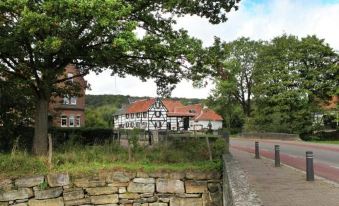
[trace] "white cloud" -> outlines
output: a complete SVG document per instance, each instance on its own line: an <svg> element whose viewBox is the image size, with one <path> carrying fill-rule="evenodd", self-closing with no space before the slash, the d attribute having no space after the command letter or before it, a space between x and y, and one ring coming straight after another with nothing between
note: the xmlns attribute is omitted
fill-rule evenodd
<svg viewBox="0 0 339 206"><path fill-rule="evenodd" d="M318 0L301 0L297 1L291 0L280 0L264 1L261 4L255 3L251 0L243 0L239 10L229 14L229 19L226 23L218 25L211 25L207 20L195 16L191 16L183 18L178 21L178 27L182 27L188 30L191 35L203 40L205 46L210 46L213 42L214 36L217 36L226 41L231 41L243 36L249 37L253 39L258 39L269 40L276 36L283 34L283 33L296 35L301 37L314 34L323 39L335 50L339 51L339 3L331 3L325 4ZM119 94L141 96L156 96L156 86L153 81L141 82L138 78L129 76L125 79L110 76L108 72L104 72L98 76L91 74L86 78L92 86L92 91L88 91L89 94ZM173 96L180 97L189 97L206 98L209 94L209 90L214 86L210 85L208 88L200 89L194 89L188 81L182 81L173 92Z"/></svg>

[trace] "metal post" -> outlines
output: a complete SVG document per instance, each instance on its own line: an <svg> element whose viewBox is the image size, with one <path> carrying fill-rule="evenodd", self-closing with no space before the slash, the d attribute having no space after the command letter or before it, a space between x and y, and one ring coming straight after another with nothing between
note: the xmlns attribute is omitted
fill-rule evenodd
<svg viewBox="0 0 339 206"><path fill-rule="evenodd" d="M255 144L255 159L260 159L259 150L259 142L256 141Z"/></svg>
<svg viewBox="0 0 339 206"><path fill-rule="evenodd" d="M313 158L313 152L311 151L306 151L306 180L309 181L314 181L314 175Z"/></svg>
<svg viewBox="0 0 339 206"><path fill-rule="evenodd" d="M280 146L279 145L275 145L274 149L275 147L275 167L280 167Z"/></svg>

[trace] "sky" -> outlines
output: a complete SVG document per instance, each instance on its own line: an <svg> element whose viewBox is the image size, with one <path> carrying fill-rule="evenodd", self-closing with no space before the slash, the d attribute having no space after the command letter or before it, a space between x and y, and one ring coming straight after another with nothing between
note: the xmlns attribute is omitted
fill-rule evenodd
<svg viewBox="0 0 339 206"><path fill-rule="evenodd" d="M235 40L241 37L248 37L255 40L269 40L284 33L291 34L301 37L309 35L314 35L325 40L335 50L339 51L339 0L242 0L238 11L232 12L228 14L228 21L222 24L216 25L212 25L205 19L194 16L189 16L179 19L176 27L187 29L190 35L202 40L204 46L210 46L216 36L227 42ZM91 73L85 78L91 86L91 90L87 90L86 94L118 94L136 96L145 96L156 97L156 85L153 80L142 82L136 77L127 76L126 78L120 78L116 76L111 76L109 70L98 75ZM172 97L201 98L207 98L214 86L211 82L204 88L194 88L191 81L183 80L172 93Z"/></svg>

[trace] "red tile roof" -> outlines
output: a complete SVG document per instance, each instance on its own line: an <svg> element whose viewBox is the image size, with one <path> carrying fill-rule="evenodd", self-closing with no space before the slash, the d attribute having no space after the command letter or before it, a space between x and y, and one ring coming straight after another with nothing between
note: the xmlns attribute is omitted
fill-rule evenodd
<svg viewBox="0 0 339 206"><path fill-rule="evenodd" d="M149 109L151 105L155 103L155 99L153 98L149 99L139 100L138 101L131 103L133 104L128 105L125 111L127 112L125 113L132 113L145 112Z"/></svg>
<svg viewBox="0 0 339 206"><path fill-rule="evenodd" d="M203 109L201 113L199 113L201 114L195 117L195 121L204 121L202 120L209 121L221 121L224 119L221 116L212 110L210 109Z"/></svg>
<svg viewBox="0 0 339 206"><path fill-rule="evenodd" d="M176 108L185 106L180 102L180 101L168 99L164 99L163 101L162 99L163 104L164 104L168 111L169 112L174 112Z"/></svg>
<svg viewBox="0 0 339 206"><path fill-rule="evenodd" d="M222 117L212 110L211 109L203 108L201 104L197 104L184 106L180 101L173 100L167 99L162 100L162 101L168 111L167 115L172 117L179 116L179 117L188 116L194 117L193 119L196 121L223 121ZM152 99L146 99L137 101L127 106L126 110L124 111L127 113L133 113L144 112L148 111L150 107L154 104L156 100L155 98L150 98Z"/></svg>

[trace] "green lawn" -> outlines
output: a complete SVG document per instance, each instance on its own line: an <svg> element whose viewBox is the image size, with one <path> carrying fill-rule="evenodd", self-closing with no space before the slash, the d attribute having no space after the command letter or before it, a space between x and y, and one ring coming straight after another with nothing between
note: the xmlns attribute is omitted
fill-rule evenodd
<svg viewBox="0 0 339 206"><path fill-rule="evenodd" d="M53 157L53 168L49 169L46 158L36 157L24 152L17 152L14 154L0 154L0 177L16 177L25 175L44 174L52 172L68 172L71 174L79 174L90 173L94 171L101 170L121 169L134 171L138 170L147 171L156 171L160 170L173 171L194 170L205 171L220 170L222 166L220 158L224 148L224 141L221 139L211 143L213 157L213 161L209 161L208 151L204 140L188 140L184 142L180 141L165 145L161 145L150 147L146 147L136 146L132 153L132 158L129 162L128 150L116 144L111 144L92 146L65 145L60 149L54 152Z"/></svg>

